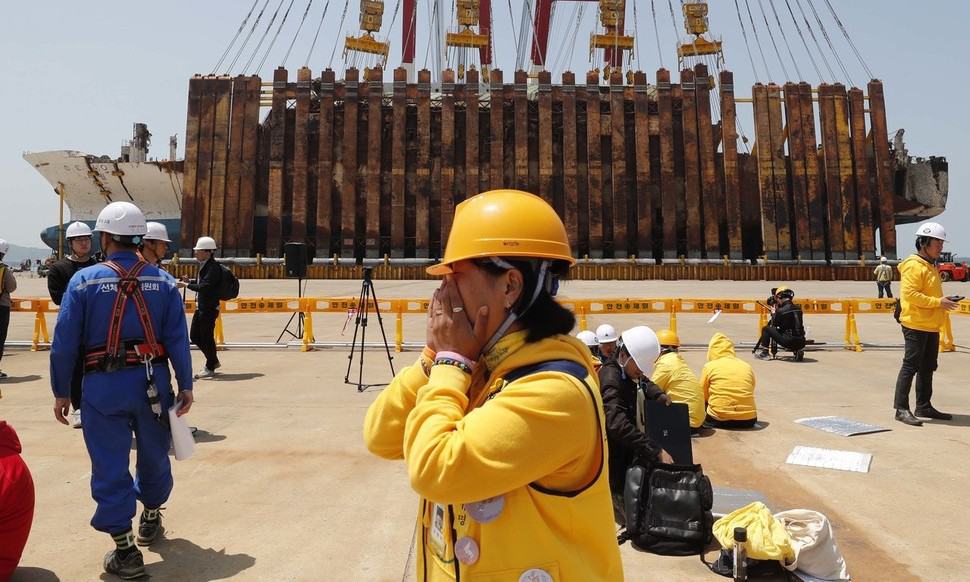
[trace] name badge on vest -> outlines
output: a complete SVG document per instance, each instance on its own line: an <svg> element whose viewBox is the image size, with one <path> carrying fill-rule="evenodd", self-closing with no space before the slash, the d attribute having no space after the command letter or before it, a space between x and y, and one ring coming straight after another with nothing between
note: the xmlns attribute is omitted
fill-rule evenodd
<svg viewBox="0 0 970 582"><path fill-rule="evenodd" d="M444 561L447 559L447 544L445 535L446 507L436 503L432 505L431 524L429 535L429 539L432 549L439 558Z"/></svg>

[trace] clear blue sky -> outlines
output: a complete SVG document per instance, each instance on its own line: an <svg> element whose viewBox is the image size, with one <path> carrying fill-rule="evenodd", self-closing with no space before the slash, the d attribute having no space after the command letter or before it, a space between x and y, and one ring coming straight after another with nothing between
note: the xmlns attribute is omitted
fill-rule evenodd
<svg viewBox="0 0 970 582"><path fill-rule="evenodd" d="M72 149L115 156L135 121L147 122L154 136L153 156L168 157L167 136L177 133L183 146L187 81L193 73L210 73L249 7L252 0L173 0L162 2L40 0L5 4L0 30L0 76L2 80L0 142L0 236L16 244L41 247L38 232L57 221L57 200L46 181L21 159L23 150ZM970 150L965 96L970 90L963 61L970 52L965 26L970 20L970 5L949 0L923 4L905 0L831 0L870 68L885 83L890 131L905 126L908 149L915 155L946 155L950 163L949 209L938 219L949 229L952 250L970 255L970 202L965 194ZM728 67L735 72L738 94L747 94L753 78L732 0L711 1L711 28L723 37ZM310 65L315 74L328 64L335 39L342 38L339 25L344 2L332 0ZM493 0L497 60L506 72L514 69L515 48L507 3ZM660 65L648 0L637 0L640 68L651 72ZM813 0L855 83L863 85L867 77L833 22L823 0ZM761 0L767 11L772 1L789 33L788 39L805 80L815 84L819 81L792 26L784 0ZM280 62L306 6L306 0L296 0L286 26L261 72L265 79ZM316 0L287 65L293 71L303 63L326 0ZM586 71L588 35L596 14L589 4L570 55L561 59L576 71ZM655 0L665 66L675 68L675 38L666 0ZM557 10L550 52L571 44L573 4L563 3ZM756 1L750 0L773 81L784 81ZM418 67L424 64L429 15L425 0L418 0ZM901 252L908 251L915 226L898 227ZM350 0L346 25L356 26L358 0ZM751 132L750 108L740 110L746 132ZM395 1L386 1L385 31L392 17ZM395 42L390 62L399 63L399 42ZM783 58L788 61L787 48L775 35ZM763 69L757 48L752 46L757 67ZM512 3L518 20L521 0ZM634 0L628 0L631 28ZM266 19L278 2L271 0ZM338 48L334 66L341 60Z"/></svg>

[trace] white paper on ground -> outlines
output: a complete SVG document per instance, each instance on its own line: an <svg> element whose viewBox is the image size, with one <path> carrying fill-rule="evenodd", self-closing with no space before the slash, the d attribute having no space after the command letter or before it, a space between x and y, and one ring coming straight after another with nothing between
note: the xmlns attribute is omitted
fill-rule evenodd
<svg viewBox="0 0 970 582"><path fill-rule="evenodd" d="M888 431L892 429L880 426L835 416L822 416L797 419L793 422L809 427L846 437Z"/></svg>
<svg viewBox="0 0 970 582"><path fill-rule="evenodd" d="M717 309L714 313L711 318L710 317L706 324L710 324L712 323L718 319L721 313L721 309Z"/></svg>
<svg viewBox="0 0 970 582"><path fill-rule="evenodd" d="M872 454L848 451L844 451L802 446L796 446L787 458L786 463L791 464L840 470L868 473L872 459Z"/></svg>
<svg viewBox="0 0 970 582"><path fill-rule="evenodd" d="M168 412L171 430L173 446L176 460L186 460L190 458L194 452L195 442L190 429L184 419L175 414L181 404L177 402Z"/></svg>

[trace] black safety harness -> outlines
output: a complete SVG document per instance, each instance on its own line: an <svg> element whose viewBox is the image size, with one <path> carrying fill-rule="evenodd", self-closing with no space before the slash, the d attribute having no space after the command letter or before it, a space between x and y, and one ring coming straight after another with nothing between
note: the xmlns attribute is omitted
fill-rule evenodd
<svg viewBox="0 0 970 582"><path fill-rule="evenodd" d="M100 372L108 373L131 367L144 366L146 371L147 385L146 392L153 412L158 420L163 420L159 396L154 380L153 365L167 363L167 358L164 348L158 341L138 277L148 263L142 260L137 261L128 271L111 260L101 263L114 271L119 277L116 295L109 323L106 345L85 352L84 365L85 373ZM134 301L137 314L143 330L144 339L122 341L121 336L122 319L129 299Z"/></svg>

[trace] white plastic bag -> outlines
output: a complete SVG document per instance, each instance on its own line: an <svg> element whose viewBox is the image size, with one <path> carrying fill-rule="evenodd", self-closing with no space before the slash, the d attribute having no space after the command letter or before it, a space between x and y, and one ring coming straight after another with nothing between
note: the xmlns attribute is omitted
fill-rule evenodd
<svg viewBox="0 0 970 582"><path fill-rule="evenodd" d="M170 408L168 412L175 458L180 461L189 459L194 454L195 442L191 430L183 418L178 416L176 411L179 409L181 402L176 402L174 406Z"/></svg>
<svg viewBox="0 0 970 582"><path fill-rule="evenodd" d="M789 571L803 572L821 580L834 581L849 581L850 579L843 557L836 544L831 524L825 515L813 510L797 509L778 513L773 516L784 525L789 534L796 557L794 562L785 566Z"/></svg>

